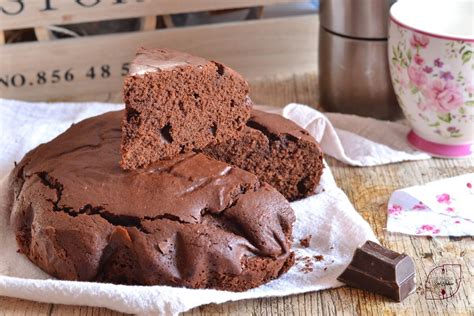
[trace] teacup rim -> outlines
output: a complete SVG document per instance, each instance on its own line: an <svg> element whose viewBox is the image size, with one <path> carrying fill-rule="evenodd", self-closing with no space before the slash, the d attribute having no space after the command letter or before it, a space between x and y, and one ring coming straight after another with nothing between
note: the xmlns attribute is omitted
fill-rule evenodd
<svg viewBox="0 0 474 316"><path fill-rule="evenodd" d="M391 14L390 15L390 20L402 27L421 34L437 38L448 40L453 40L458 41L469 42L474 43L474 38L471 38L459 36L443 35L438 33L434 33L426 31L421 30L417 28L410 26L402 22L401 22L397 19Z"/></svg>
<svg viewBox="0 0 474 316"><path fill-rule="evenodd" d="M442 39L453 41L461 41L465 42L474 43L474 38L470 38L459 36L444 35L430 32L424 31L412 26L410 26L398 20L391 14L390 15L390 20L402 27L421 34L430 36Z"/></svg>

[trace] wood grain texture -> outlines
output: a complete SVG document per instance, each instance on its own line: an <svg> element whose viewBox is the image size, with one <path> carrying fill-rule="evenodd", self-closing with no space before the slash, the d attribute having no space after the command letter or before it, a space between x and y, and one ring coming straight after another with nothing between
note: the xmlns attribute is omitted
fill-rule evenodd
<svg viewBox="0 0 474 316"><path fill-rule="evenodd" d="M0 12L1 16L0 21L0 30L18 29L31 27L42 26L81 23L86 22L108 20L129 18L150 15L158 15L238 8L244 8L263 5L269 5L289 3L298 3L307 2L310 0L227 0L223 1L205 0L123 0L111 0L89 1L85 0L73 1L50 1L50 8L46 8L46 0L33 0L23 1L23 7L16 1L0 0L0 6L7 14Z"/></svg>
<svg viewBox="0 0 474 316"><path fill-rule="evenodd" d="M224 63L238 71L246 78L253 80L279 75L289 76L317 70L317 52L319 16L314 14L295 17L245 21L158 30L123 33L29 43L20 43L12 45L0 45L0 97L34 101L50 101L120 91L123 84L123 76L129 71L123 68L134 58L137 47L166 47L191 53ZM103 72L103 67L107 67L107 72ZM55 71L59 77L53 78ZM92 69L94 74L91 79Z"/></svg>
<svg viewBox="0 0 474 316"><path fill-rule="evenodd" d="M384 229L386 221L386 204L390 195L395 189L428 182L436 179L474 172L474 159L461 159L457 160L439 159L401 163L375 167L361 168L347 166L329 157L326 157L338 184L346 193L359 212L370 224L382 244L398 252L405 252L414 258L417 271L417 291L402 303L396 303L377 295L346 287L285 297L248 300L217 305L208 305L194 309L184 314L198 316L223 314L230 315L473 315L474 311L474 238L442 238L412 237L399 234L389 233ZM317 76L312 74L287 77L280 77L252 83L252 97L260 103L271 104L281 106L289 102L317 104ZM0 297L0 315L123 315L109 310L98 308L43 304L10 298ZM443 263L459 263L462 267L462 281L460 290L454 297L443 301L429 301L424 298L424 283L427 275L432 268Z"/></svg>

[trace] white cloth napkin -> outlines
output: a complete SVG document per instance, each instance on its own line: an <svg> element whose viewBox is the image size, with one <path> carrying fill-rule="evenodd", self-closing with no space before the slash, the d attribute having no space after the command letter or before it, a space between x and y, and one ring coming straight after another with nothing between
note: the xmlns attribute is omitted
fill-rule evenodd
<svg viewBox="0 0 474 316"><path fill-rule="evenodd" d="M411 160L430 159L429 155L412 149L406 141L409 127L400 123L379 120L351 115L335 113L322 113L304 105L292 103L283 108L283 116L294 121L307 130L320 142L323 152L347 164L357 166L372 166Z"/></svg>
<svg viewBox="0 0 474 316"><path fill-rule="evenodd" d="M371 228L354 209L347 197L336 185L329 167L325 169L317 195L292 203L296 216L293 247L298 262L282 277L258 288L242 293L238 293L210 290L196 290L158 286L126 286L96 283L60 281L51 278L28 261L24 256L17 253L17 248L5 211L6 176L13 166L13 161L19 161L26 152L41 143L48 141L69 127L73 122L108 111L123 108L120 104L87 103L77 104L53 103L30 103L0 99L0 184L0 250L0 295L52 303L85 305L105 307L123 312L143 314L174 314L205 304L260 297L289 295L340 286L336 278L348 264L356 247L368 240L376 240ZM407 128L401 125L373 120L333 114L329 116L337 128L333 127L322 114L306 106L290 104L283 111L284 115L306 128L321 142L324 151L342 161L356 165L372 165L412 159L424 159L430 156L414 152L401 141L393 141L406 132ZM310 245L306 248L300 245L300 240L311 235ZM381 123L385 132L381 135Z"/></svg>
<svg viewBox="0 0 474 316"><path fill-rule="evenodd" d="M463 236L474 235L474 173L470 173L464 175L431 182L425 185L415 186L395 191L392 195L388 204L388 209L387 230L393 232L398 232L413 235L436 236Z"/></svg>

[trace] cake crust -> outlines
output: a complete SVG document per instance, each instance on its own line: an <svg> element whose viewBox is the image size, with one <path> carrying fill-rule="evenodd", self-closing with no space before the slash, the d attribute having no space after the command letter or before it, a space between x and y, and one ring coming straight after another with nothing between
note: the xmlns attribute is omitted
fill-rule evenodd
<svg viewBox="0 0 474 316"><path fill-rule="evenodd" d="M30 151L14 169L10 175L11 221L21 253L49 274L60 279L143 285L165 285L240 291L258 286L286 272L294 261L291 245L292 225L295 219L293 211L285 198L269 185L261 182L252 174L199 153L189 153L153 164L140 170L123 171L118 164L121 136L120 122L124 111L118 111L85 120L73 126L55 139Z"/></svg>

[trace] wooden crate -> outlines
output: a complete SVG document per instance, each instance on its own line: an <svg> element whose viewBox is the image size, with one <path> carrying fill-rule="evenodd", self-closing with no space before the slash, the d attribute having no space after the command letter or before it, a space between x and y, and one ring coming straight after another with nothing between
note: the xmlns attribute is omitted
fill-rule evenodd
<svg viewBox="0 0 474 316"><path fill-rule="evenodd" d="M255 20L187 27L156 29L156 16L201 11L231 9L287 3L307 2L300 0L229 0L221 1L199 0L47 0L0 0L0 42L4 40L3 31L13 29L33 28L39 41L0 45L0 97L27 100L73 100L79 96L119 91L137 47L167 47L185 51L224 62L239 71L250 80L275 75L314 71L317 66L317 37L319 22L317 15ZM65 39L52 39L48 26L119 19L124 18L141 18L140 31Z"/></svg>

